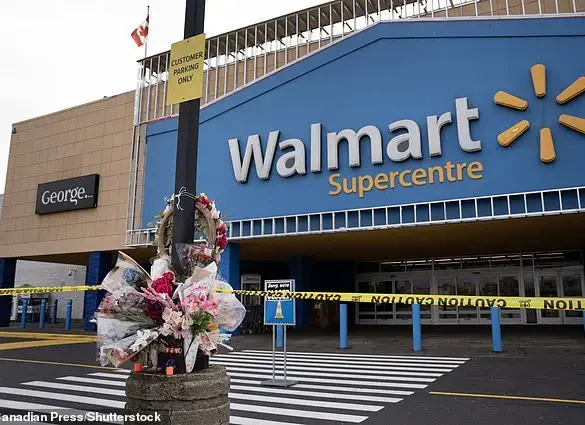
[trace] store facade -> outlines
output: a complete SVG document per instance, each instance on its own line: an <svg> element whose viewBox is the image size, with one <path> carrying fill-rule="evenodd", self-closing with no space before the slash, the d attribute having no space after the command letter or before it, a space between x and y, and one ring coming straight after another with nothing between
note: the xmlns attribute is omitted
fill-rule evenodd
<svg viewBox="0 0 585 425"><path fill-rule="evenodd" d="M568 15L467 19L425 19L396 22L379 21L346 35L335 19L335 1L314 9L330 20L328 37L290 47L290 16L274 19L275 28L285 27L285 48L239 59L219 65L208 59L200 131L197 190L209 195L228 219L230 243L222 258L221 273L235 288L258 289L266 279L294 278L297 290L356 292L521 296L584 296L583 253L585 246L585 178L581 172L585 149L585 59L579 53L585 40L585 18L576 4ZM174 190L178 109L164 107L165 53L147 60L140 90L14 125L3 219L0 225L0 287L10 287L17 258L86 265L88 285L97 284L112 265L118 251L125 251L147 268L153 255L153 222ZM353 323L362 325L395 325L411 323L410 306L363 304L350 306ZM482 324L490 321L487 308L422 307L423 324ZM574 324L582 322L580 313L522 309L502 311L503 324ZM298 302L298 329L336 323L336 304ZM225 35L217 37L217 48L208 42L208 56L217 55L264 29L268 38L268 22ZM86 325L99 302L99 294L87 293L84 304ZM487 10L484 1L460 6L461 10ZM257 308L260 300L249 297L245 304Z"/></svg>

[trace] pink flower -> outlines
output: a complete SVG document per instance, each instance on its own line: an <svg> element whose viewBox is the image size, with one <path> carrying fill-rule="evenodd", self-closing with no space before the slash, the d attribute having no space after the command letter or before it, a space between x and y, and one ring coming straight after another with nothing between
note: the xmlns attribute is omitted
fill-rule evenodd
<svg viewBox="0 0 585 425"><path fill-rule="evenodd" d="M204 193L201 193L198 200L202 205L203 207L207 207L211 202Z"/></svg>

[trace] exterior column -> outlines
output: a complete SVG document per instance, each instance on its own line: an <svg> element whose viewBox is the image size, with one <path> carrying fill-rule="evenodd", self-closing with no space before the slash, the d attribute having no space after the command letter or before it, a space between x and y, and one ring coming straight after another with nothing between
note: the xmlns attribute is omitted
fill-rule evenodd
<svg viewBox="0 0 585 425"><path fill-rule="evenodd" d="M91 252L89 256L88 264L86 274L86 285L91 286L100 285L103 279L115 264L117 256L111 252ZM98 291L86 291L84 298L84 306L83 313L84 329L90 331L96 331L97 327L95 323L91 323L90 320L99 306L107 291L100 290Z"/></svg>
<svg viewBox="0 0 585 425"><path fill-rule="evenodd" d="M309 291L311 286L312 261L310 257L294 256L296 257L290 257L288 262L289 274L289 278L295 280L295 291ZM309 327L311 303L310 301L306 301L296 300L296 329L305 329Z"/></svg>
<svg viewBox="0 0 585 425"><path fill-rule="evenodd" d="M6 259L0 259L0 289L8 289L14 287L17 258L8 258ZM10 320L13 297L9 296L0 296L0 327L8 327L10 324Z"/></svg>
<svg viewBox="0 0 585 425"><path fill-rule="evenodd" d="M240 267L240 245L236 243L229 243L221 256L218 272L219 276L229 283L233 289L237 290L241 288ZM239 334L237 329L230 333L234 336Z"/></svg>

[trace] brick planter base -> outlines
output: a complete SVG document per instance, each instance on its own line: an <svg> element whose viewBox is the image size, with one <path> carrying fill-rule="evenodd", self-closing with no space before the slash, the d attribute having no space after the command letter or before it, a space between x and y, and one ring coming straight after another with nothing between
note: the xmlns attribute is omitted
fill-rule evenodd
<svg viewBox="0 0 585 425"><path fill-rule="evenodd" d="M125 424L152 423L163 425L228 425L230 413L228 395L230 383L225 367L213 365L207 369L189 374L180 374L167 377L163 374L137 373L132 372L126 383L126 389L127 401L125 414L130 415L138 414L149 415L160 414L161 422L125 422Z"/></svg>

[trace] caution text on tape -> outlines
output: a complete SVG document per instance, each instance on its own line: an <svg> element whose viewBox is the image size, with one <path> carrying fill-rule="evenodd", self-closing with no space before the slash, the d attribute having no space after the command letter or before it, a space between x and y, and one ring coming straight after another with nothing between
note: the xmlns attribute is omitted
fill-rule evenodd
<svg viewBox="0 0 585 425"><path fill-rule="evenodd" d="M288 298L299 300L305 300L362 303L395 304L409 304L432 305L448 307L474 307L487 308L491 307L556 310L585 310L585 298L556 298L534 297L499 297L416 294L348 293L316 292L284 292L262 291L232 290L234 291L217 291L221 292L232 292L241 295L266 297L265 296Z"/></svg>

